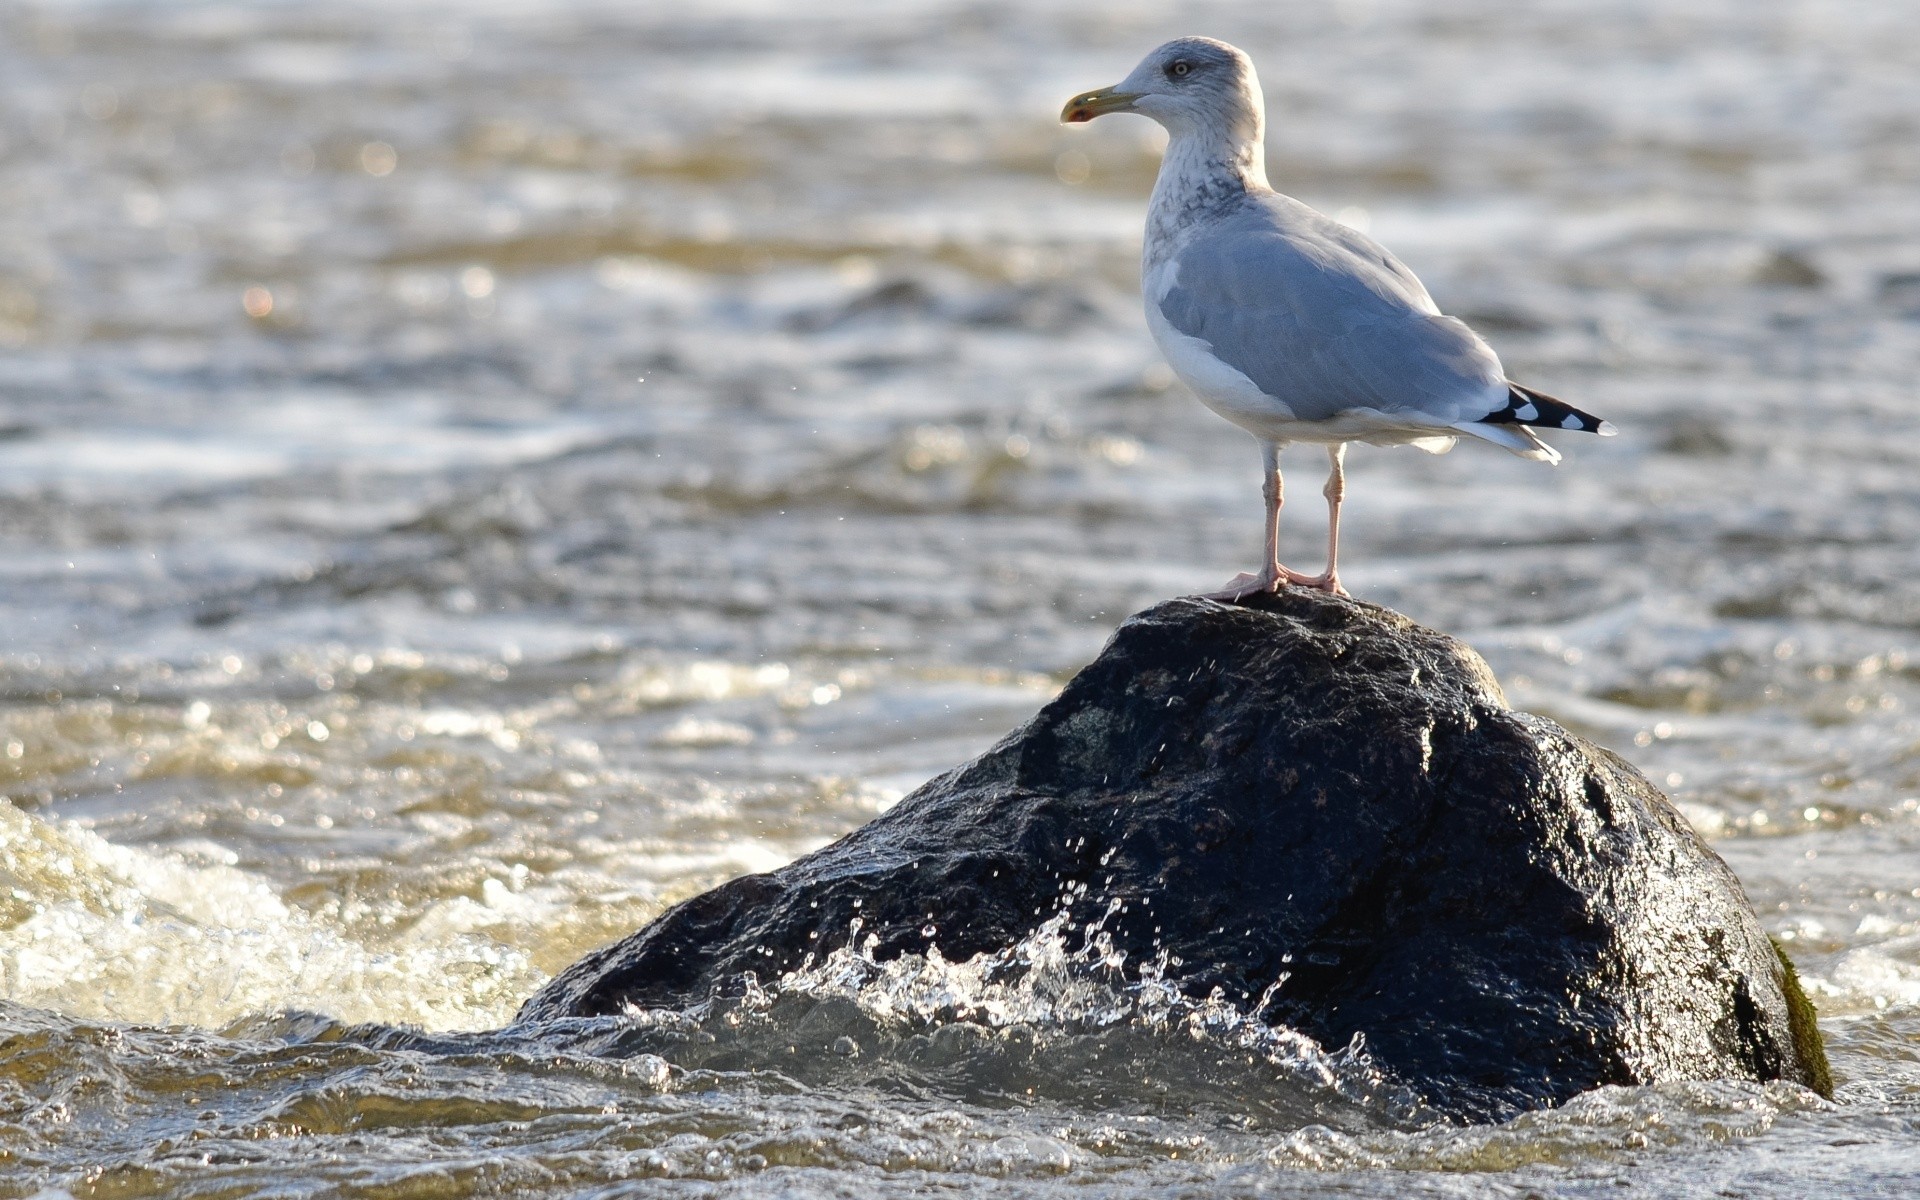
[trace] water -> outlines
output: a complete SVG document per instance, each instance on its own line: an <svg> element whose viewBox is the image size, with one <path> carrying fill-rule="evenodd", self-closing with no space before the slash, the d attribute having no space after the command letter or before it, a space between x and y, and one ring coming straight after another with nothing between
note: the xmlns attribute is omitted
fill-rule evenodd
<svg viewBox="0 0 1920 1200"><path fill-rule="evenodd" d="M992 1195L1909 1196L1920 1179L1920 454L1912 432L1920 317L1920 14L1904 3L1686 3L1192 6L1177 26L1145 3L490 6L44 3L0 6L0 1196L879 1193L964 1189ZM1143 120L1058 128L1065 96L1118 78L1147 47L1187 31L1227 36L1255 54L1270 98L1272 174L1282 187L1379 235L1496 343L1515 375L1619 423L1613 442L1565 439L1558 472L1469 446L1446 457L1356 449L1344 572L1354 591L1472 640L1521 704L1620 749L1664 786L1737 871L1819 1002L1840 1095L1728 1083L1608 1090L1494 1128L1432 1125L1351 1047L1322 1047L1115 980L1043 930L990 979L982 963L837 961L725 1009L492 1033L549 974L686 895L821 846L1018 723L1138 607L1224 582L1259 550L1257 453L1168 383L1136 313L1136 237L1159 143ZM1287 557L1318 570L1317 458L1297 451Z"/></svg>

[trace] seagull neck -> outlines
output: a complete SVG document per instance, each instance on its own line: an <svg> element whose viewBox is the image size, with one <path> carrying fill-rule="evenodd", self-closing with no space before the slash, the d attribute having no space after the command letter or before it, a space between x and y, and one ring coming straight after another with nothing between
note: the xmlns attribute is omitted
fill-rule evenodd
<svg viewBox="0 0 1920 1200"><path fill-rule="evenodd" d="M1169 187L1201 182L1236 186L1243 191L1268 187L1262 140L1257 129L1250 135L1237 132L1178 129L1171 133L1158 176L1156 192Z"/></svg>
<svg viewBox="0 0 1920 1200"><path fill-rule="evenodd" d="M1264 163L1264 149L1257 132L1251 137L1217 133L1210 136L1199 131L1181 129L1172 132L1149 205L1148 258L1156 245L1172 250L1178 233L1212 212L1231 207L1250 192L1270 190Z"/></svg>

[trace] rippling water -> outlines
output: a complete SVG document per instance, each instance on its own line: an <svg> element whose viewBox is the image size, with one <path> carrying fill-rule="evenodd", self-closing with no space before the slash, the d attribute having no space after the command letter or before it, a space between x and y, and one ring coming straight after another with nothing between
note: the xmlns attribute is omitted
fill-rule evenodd
<svg viewBox="0 0 1920 1200"><path fill-rule="evenodd" d="M1920 13L1904 2L1232 5L1015 4L375 5L43 3L0 4L0 1196L627 1194L637 1192L1164 1194L1909 1196L1920 1183L1920 692ZM1608 1089L1498 1127L1432 1126L1352 1047L1323 1047L1101 975L1045 930L1020 948L1017 987L966 963L840 959L723 1009L491 1033L549 973L693 892L824 844L1018 723L1137 607L1223 582L1259 550L1257 453L1171 385L1138 318L1133 260L1158 143L1144 120L1057 127L1065 95L1116 79L1149 46L1186 31L1239 41L1264 70L1278 185L1379 235L1497 344L1516 376L1609 416L1625 437L1574 441L1559 472L1488 452L1355 451L1346 572L1354 591L1473 640L1519 702L1622 750L1666 787L1737 871L1819 1002L1841 1089L1833 1104L1786 1085ZM1301 453L1287 553L1317 570L1317 461Z"/></svg>

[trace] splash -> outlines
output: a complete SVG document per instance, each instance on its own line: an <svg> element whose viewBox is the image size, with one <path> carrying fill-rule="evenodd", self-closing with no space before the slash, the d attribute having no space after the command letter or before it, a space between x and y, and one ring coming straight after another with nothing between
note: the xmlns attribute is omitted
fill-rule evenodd
<svg viewBox="0 0 1920 1200"><path fill-rule="evenodd" d="M268 882L233 867L199 865L108 842L76 824L44 822L0 800L0 998L88 1018L218 1027L248 1013L290 1008L321 1008L345 1021L413 1022L434 1028L480 1028L501 1023L542 977L522 953L474 936L456 936L437 944L372 945L284 902Z"/></svg>
<svg viewBox="0 0 1920 1200"><path fill-rule="evenodd" d="M743 993L682 1010L634 1009L611 1024L554 1030L599 1054L659 1053L687 1069L765 1064L809 1086L862 1087L996 1106L1054 1103L1111 1112L1204 1111L1267 1128L1296 1128L1313 1121L1358 1130L1432 1120L1416 1098L1371 1062L1361 1038L1331 1052L1306 1034L1257 1019L1216 992L1203 998L1188 997L1167 976L1178 963L1166 954L1132 965L1102 927L1118 905L1081 924L1075 920L1076 888L1056 913L1015 944L955 963L936 946L881 961L857 920L846 945L766 983L750 978ZM1255 1014L1287 982L1284 974L1252 1010Z"/></svg>

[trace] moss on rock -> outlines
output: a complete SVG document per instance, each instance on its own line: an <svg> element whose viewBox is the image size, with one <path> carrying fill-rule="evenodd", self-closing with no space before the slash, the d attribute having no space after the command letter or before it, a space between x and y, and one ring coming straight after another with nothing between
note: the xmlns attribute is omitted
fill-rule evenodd
<svg viewBox="0 0 1920 1200"><path fill-rule="evenodd" d="M1817 1010L1805 993L1791 959L1777 939L1769 938L1782 969L1782 991L1788 1007L1789 1027L1797 1054L1811 1077L1807 1085L1827 1099L1833 1099L1834 1086L1823 1038L1817 1026Z"/></svg>

